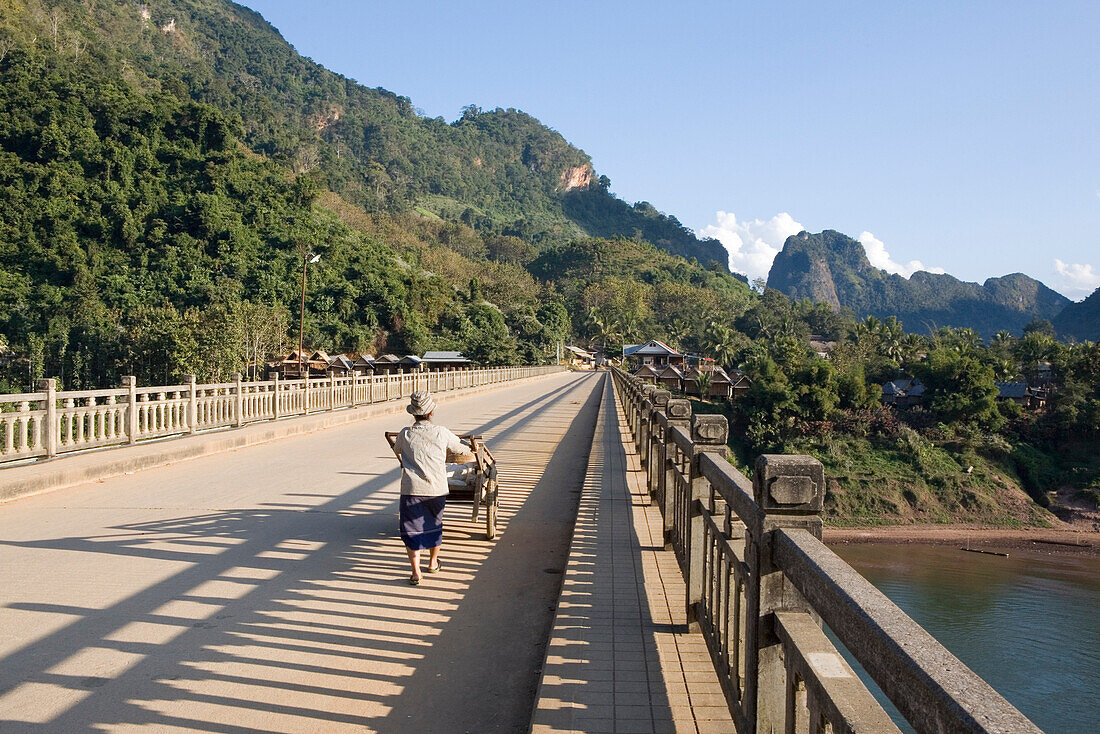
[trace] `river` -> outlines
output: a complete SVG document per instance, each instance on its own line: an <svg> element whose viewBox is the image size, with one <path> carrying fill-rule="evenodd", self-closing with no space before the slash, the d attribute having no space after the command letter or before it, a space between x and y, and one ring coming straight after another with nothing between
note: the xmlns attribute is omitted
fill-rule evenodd
<svg viewBox="0 0 1100 734"><path fill-rule="evenodd" d="M1098 730L1097 720L1100 713L1100 559L1074 556L1052 556L1014 552L1009 558L968 553L944 546L851 544L831 546L842 557L1048 734L1074 734Z"/></svg>

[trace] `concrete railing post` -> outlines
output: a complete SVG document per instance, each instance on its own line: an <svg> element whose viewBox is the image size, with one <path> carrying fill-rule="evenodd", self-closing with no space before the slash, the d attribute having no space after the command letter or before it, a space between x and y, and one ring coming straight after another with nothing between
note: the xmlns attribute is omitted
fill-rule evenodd
<svg viewBox="0 0 1100 734"><path fill-rule="evenodd" d="M800 611L819 617L773 561L774 534L777 528L797 528L807 530L820 540L822 533L822 512L825 493L824 469L819 461L810 456L792 455L762 455L757 459L754 480L754 499L762 511L758 525L747 527L750 537L746 545L746 562L751 582L745 586L747 611L746 628L747 642L745 696L750 721L755 720L757 732L778 731L783 729L786 711L786 669L780 642L775 630L775 612Z"/></svg>
<svg viewBox="0 0 1100 734"><path fill-rule="evenodd" d="M724 457L728 438L728 420L722 415L694 415L691 420L692 455L689 464L690 469L689 484L691 492L688 507L689 524L688 528L686 590L687 622L691 630L697 629L700 612L698 605L703 601L705 540L704 513L710 513L711 486L708 480L702 476L699 466L699 458L705 453L715 453Z"/></svg>
<svg viewBox="0 0 1100 734"><path fill-rule="evenodd" d="M193 374L188 374L184 376L184 380L188 387L188 392L187 415L186 420L188 433L195 433L197 429L198 403L197 400L197 377Z"/></svg>
<svg viewBox="0 0 1100 734"><path fill-rule="evenodd" d="M644 397L644 391L647 386L643 383L639 382L636 387L633 397L634 397L632 408L632 425L631 423L632 436L637 447L637 438L640 432L642 417L641 419L642 404Z"/></svg>
<svg viewBox="0 0 1100 734"><path fill-rule="evenodd" d="M310 395L309 376L308 365L305 374L301 376L304 380L302 384L303 393L302 404L302 412L305 416L309 414L310 406Z"/></svg>
<svg viewBox="0 0 1100 734"><path fill-rule="evenodd" d="M241 373L235 373L234 419L234 427L240 427L243 425L243 386Z"/></svg>
<svg viewBox="0 0 1100 734"><path fill-rule="evenodd" d="M660 450L660 463L663 470L660 477L658 490L661 498L661 510L663 518L664 540L665 550L672 549L673 529L675 521L674 502L675 474L678 470L674 463L675 446L671 435L674 428L678 427L688 430L690 426L692 410L690 401L686 399L670 399L665 408L665 412L668 426L663 444Z"/></svg>
<svg viewBox="0 0 1100 734"><path fill-rule="evenodd" d="M336 388L335 375L330 373L329 378L329 404L328 409L330 412L336 410Z"/></svg>
<svg viewBox="0 0 1100 734"><path fill-rule="evenodd" d="M653 404L651 396L658 389L652 385L646 385L643 391L640 405L639 426L639 430L636 436L636 444L638 449L640 465L644 467L648 462L648 435L650 428L650 421Z"/></svg>
<svg viewBox="0 0 1100 734"><path fill-rule="evenodd" d="M275 420L279 419L280 415L280 399L279 374L276 372L272 374L272 419Z"/></svg>
<svg viewBox="0 0 1100 734"><path fill-rule="evenodd" d="M136 389L137 385L137 380L136 376L122 376L122 386L128 389L127 416L127 429L128 443L132 445L137 442L139 421Z"/></svg>
<svg viewBox="0 0 1100 734"><path fill-rule="evenodd" d="M46 457L51 458L57 456L60 431L57 409L56 378L45 378L37 380L36 389L45 393L45 410L46 414L45 423L41 428L42 434L41 438L46 450Z"/></svg>
<svg viewBox="0 0 1100 734"><path fill-rule="evenodd" d="M658 474L664 464L657 463L658 445L654 435L656 422L653 414L663 414L668 402L671 398L671 393L667 390L659 389L653 391L650 396L650 402L651 406L647 432L644 438L644 454L647 477L647 490L652 498L657 490Z"/></svg>

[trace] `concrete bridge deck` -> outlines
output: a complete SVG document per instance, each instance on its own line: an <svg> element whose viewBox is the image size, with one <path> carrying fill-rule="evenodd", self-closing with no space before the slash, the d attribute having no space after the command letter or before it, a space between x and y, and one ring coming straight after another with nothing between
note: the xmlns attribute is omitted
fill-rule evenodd
<svg viewBox="0 0 1100 734"><path fill-rule="evenodd" d="M609 382L599 375L561 374L440 405L438 420L460 432L484 432L502 464L501 536L494 543L483 540L483 525L470 522L467 506L449 513L442 559L445 570L411 589L404 550L396 534L397 468L381 434L408 422L395 415L0 504L0 730L5 732L208 731L524 732L529 726L601 400L610 400ZM632 535L628 515L609 537L618 554ZM601 436L615 438L614 405L604 402ZM596 448L602 462L615 450L606 439ZM616 731L648 731L637 719Z"/></svg>

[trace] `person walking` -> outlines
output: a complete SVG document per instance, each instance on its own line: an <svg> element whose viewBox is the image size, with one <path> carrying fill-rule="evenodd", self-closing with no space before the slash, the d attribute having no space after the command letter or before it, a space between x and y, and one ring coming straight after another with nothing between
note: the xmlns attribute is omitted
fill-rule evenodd
<svg viewBox="0 0 1100 734"><path fill-rule="evenodd" d="M400 514L400 531L412 569L409 584L415 586L421 583L420 551L429 549L428 574L440 571L439 555L443 531L442 516L448 492L446 460L448 450L457 453L468 451L467 445L456 435L448 429L431 421L436 404L428 391L417 391L412 394L407 411L414 416L415 423L401 430L394 444L402 469L399 510Z"/></svg>

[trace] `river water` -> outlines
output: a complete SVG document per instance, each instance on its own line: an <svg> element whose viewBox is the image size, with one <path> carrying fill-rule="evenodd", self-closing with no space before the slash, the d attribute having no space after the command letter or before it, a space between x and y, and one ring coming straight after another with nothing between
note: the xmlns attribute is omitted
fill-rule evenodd
<svg viewBox="0 0 1100 734"><path fill-rule="evenodd" d="M954 547L915 545L874 545L854 544L831 546L843 558L1048 734L1076 734L1100 730L1100 559L1074 556L1054 556L1013 552L1008 558L963 552Z"/></svg>

